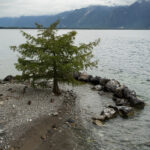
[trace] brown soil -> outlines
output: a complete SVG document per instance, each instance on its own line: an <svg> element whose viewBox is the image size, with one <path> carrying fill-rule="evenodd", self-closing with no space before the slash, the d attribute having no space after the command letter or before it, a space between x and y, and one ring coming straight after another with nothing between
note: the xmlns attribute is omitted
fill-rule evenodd
<svg viewBox="0 0 150 150"><path fill-rule="evenodd" d="M76 121L75 123L71 123L65 122L70 118L72 118L74 121L74 114L70 112L72 112L72 106L67 103L65 103L61 109L60 108L58 116L56 116L46 117L35 121L32 125L19 139L12 142L10 150L79 150L84 149L78 144L77 139L72 129L76 127Z"/></svg>

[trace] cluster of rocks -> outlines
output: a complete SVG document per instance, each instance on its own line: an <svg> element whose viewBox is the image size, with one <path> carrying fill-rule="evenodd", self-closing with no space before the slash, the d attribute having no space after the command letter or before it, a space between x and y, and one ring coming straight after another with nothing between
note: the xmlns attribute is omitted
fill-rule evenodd
<svg viewBox="0 0 150 150"><path fill-rule="evenodd" d="M99 126L103 125L104 122L110 119L111 119L115 118L119 115L124 118L126 118L130 117L134 115L134 109L132 107L122 106L114 106L110 105L105 108L104 109L101 113L100 116L91 118L93 119L93 123ZM101 125L98 123L101 122Z"/></svg>
<svg viewBox="0 0 150 150"><path fill-rule="evenodd" d="M101 121L105 121L107 120L115 117L119 114L121 117L126 118L133 115L134 113L134 108L139 109L143 109L145 105L144 101L140 100L136 95L136 92L131 90L126 86L125 85L121 85L118 81L114 79L110 79L99 77L98 76L94 77L85 73L75 73L74 76L75 79L79 81L89 83L93 85L95 85L91 88L100 92L111 92L113 95L112 100L115 102L116 106L109 106L104 109L101 114L98 118L93 118L95 124L96 119L97 120Z"/></svg>
<svg viewBox="0 0 150 150"><path fill-rule="evenodd" d="M120 84L117 80L113 79L108 79L96 76L96 77L91 76L84 73L77 73L73 75L76 80L85 82L90 83L93 85L96 85L92 88L98 90L98 91L111 92L113 93L113 99L115 102L117 106L128 106L126 105L133 107L143 109L145 105L145 103L141 100L137 98L136 93L135 91L130 90L127 86L123 85Z"/></svg>
<svg viewBox="0 0 150 150"><path fill-rule="evenodd" d="M110 79L104 78L98 76L94 77L85 73L74 73L74 78L79 81L92 84L93 85L92 89L99 91L99 93L106 92L111 92L113 95L112 99L115 103L115 106L109 106L105 108L103 110L98 118L93 117L94 122L96 121L94 120L105 121L114 118L118 115L119 115L124 118L127 118L133 115L134 113L134 108L143 109L145 105L144 101L140 100L136 95L136 92L131 90L126 86L125 85L121 85L118 81L114 79ZM73 102L69 99L75 99L76 95L74 95L73 91L67 91L67 94L65 98L67 100L66 105L69 101L71 103ZM1 82L10 82L14 80L14 77L10 75L6 77L5 77L3 81Z"/></svg>
<svg viewBox="0 0 150 150"><path fill-rule="evenodd" d="M2 81L0 78L0 84L5 84L9 82L13 82L11 81L15 80L15 77L11 76L13 75L10 75L6 76Z"/></svg>
<svg viewBox="0 0 150 150"><path fill-rule="evenodd" d="M3 80L5 82L10 82L15 78L11 75L6 76Z"/></svg>

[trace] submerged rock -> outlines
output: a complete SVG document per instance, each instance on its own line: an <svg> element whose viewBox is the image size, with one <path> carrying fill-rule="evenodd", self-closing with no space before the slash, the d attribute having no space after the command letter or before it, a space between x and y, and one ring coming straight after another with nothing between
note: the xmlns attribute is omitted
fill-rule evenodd
<svg viewBox="0 0 150 150"><path fill-rule="evenodd" d="M102 122L106 120L106 116L102 115L101 115L97 117L92 117L93 120L98 120L102 121Z"/></svg>
<svg viewBox="0 0 150 150"><path fill-rule="evenodd" d="M144 101L141 100L134 96L130 96L128 102L129 100L130 106L140 109L143 109L145 105Z"/></svg>
<svg viewBox="0 0 150 150"><path fill-rule="evenodd" d="M120 116L124 118L126 118L130 117L134 115L134 109L132 107L122 106L118 106L117 108Z"/></svg>
<svg viewBox="0 0 150 150"><path fill-rule="evenodd" d="M93 124L94 124L101 127L102 125L103 127L103 123L99 120L93 120Z"/></svg>

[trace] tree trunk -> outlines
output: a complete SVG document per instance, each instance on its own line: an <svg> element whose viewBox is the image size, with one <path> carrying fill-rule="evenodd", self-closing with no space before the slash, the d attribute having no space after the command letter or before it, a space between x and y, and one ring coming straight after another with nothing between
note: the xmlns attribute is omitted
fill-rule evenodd
<svg viewBox="0 0 150 150"><path fill-rule="evenodd" d="M56 95L60 95L61 93L59 88L57 79L54 78L53 83L53 93Z"/></svg>
<svg viewBox="0 0 150 150"><path fill-rule="evenodd" d="M54 73L53 80L53 93L56 95L60 95L61 93L59 89L57 77L57 69L56 62L54 59L53 69ZM55 53L54 51L54 56L56 56Z"/></svg>

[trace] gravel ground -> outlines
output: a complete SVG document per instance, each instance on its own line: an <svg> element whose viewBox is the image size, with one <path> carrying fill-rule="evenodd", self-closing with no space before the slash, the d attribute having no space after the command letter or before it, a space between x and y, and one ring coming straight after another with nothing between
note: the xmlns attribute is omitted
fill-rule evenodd
<svg viewBox="0 0 150 150"><path fill-rule="evenodd" d="M62 95L58 97L53 94L51 88L43 89L34 89L30 87L27 88L25 93L23 92L26 85L22 84L10 83L6 83L4 84L0 84L0 149L5 146L4 150L9 148L9 141L15 140L17 138L23 134L26 130L34 121L35 120L42 117L54 115L60 107L62 105L63 101L66 97L66 93L64 91Z"/></svg>

